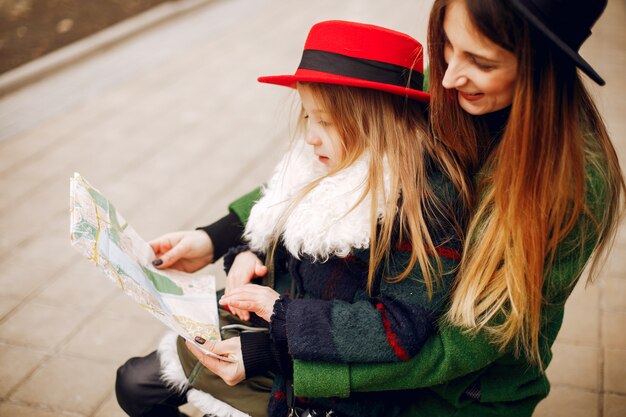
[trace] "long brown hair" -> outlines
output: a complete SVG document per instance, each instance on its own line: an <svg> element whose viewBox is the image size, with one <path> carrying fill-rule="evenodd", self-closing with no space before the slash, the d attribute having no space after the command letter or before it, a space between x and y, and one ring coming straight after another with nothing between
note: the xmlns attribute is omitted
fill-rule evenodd
<svg viewBox="0 0 626 417"><path fill-rule="evenodd" d="M370 89L314 83L299 83L298 88L309 88L322 108L329 113L333 124L342 140L343 158L327 175L306 186L292 201L275 230L268 263L271 268L273 261L273 254L279 241L285 219L302 198L325 178L351 165L366 151L369 158L369 173L360 202L370 193L371 233L367 289L371 294L376 279L381 276L391 248L399 242L410 242L413 249L410 258L403 272L394 276L384 276L388 281L394 282L404 279L418 263L430 296L443 268L439 261L432 262L429 253L435 253L435 248L428 228L429 220L445 210L433 193L427 181L426 162L431 146L424 105L399 96ZM298 130L301 136L306 126L303 109L299 118ZM385 204L379 219L378 194L383 192ZM389 188L385 186L384 175L388 168Z"/></svg>
<svg viewBox="0 0 626 417"><path fill-rule="evenodd" d="M488 156L480 155L481 144L488 138L479 122L461 109L456 98L440 84L445 72L443 22L447 0L440 0L432 8L429 26L429 49L432 102L431 119L434 133L449 151L448 160L457 162L445 164L465 198L471 215L462 262L447 317L452 323L475 330L486 329L503 349L511 344L515 352L525 354L530 362L541 365L540 333L544 283L553 269L558 247L576 226L577 241L573 244L578 254L586 251L589 243L601 254L609 247L616 229L625 186L617 157L599 113L578 75L574 65L553 48L504 2L497 0L463 0L475 30L494 43L515 54L518 60L518 74L508 122L498 145ZM595 206L589 180L592 175L599 175L601 207ZM598 257L596 255L590 279L595 276ZM485 161L476 185L472 180ZM581 222L582 215L593 221Z"/></svg>

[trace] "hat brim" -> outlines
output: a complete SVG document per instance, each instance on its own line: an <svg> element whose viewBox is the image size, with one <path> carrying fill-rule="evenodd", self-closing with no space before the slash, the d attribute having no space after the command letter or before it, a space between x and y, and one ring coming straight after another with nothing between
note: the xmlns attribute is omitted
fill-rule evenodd
<svg viewBox="0 0 626 417"><path fill-rule="evenodd" d="M430 94L422 91L409 88L344 76L310 70L298 69L297 73L293 75L286 75L264 76L258 78L259 82L295 88L297 82L308 82L348 86L366 88L382 91L428 103L430 99Z"/></svg>
<svg viewBox="0 0 626 417"><path fill-rule="evenodd" d="M518 0L510 0L511 5L518 11L537 29L539 30L556 46L572 60L578 68L579 68L595 82L601 86L605 85L604 79L593 69L589 63L580 56L580 54L560 39L542 20L538 18L534 11L530 10L525 4L523 4Z"/></svg>

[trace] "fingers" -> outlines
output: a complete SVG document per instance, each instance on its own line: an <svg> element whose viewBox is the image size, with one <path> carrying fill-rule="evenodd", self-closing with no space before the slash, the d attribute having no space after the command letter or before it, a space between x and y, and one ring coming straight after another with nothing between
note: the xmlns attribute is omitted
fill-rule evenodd
<svg viewBox="0 0 626 417"><path fill-rule="evenodd" d="M206 367L208 368L207 363L211 361L206 359L215 359L206 355L195 346L188 341L185 341L186 346L189 351Z"/></svg>
<svg viewBox="0 0 626 417"><path fill-rule="evenodd" d="M259 303L253 300L249 300L235 299L230 298L226 300L221 299L219 302L222 305L228 305L231 311L236 310L240 308L248 311L257 312L260 306Z"/></svg>
<svg viewBox="0 0 626 417"><path fill-rule="evenodd" d="M234 300L232 301L228 301L229 308L233 309L234 308L238 307L246 311L254 312L258 316L268 322L270 322L273 312L273 308L275 301L270 301L268 300L263 302L251 301L240 301Z"/></svg>
<svg viewBox="0 0 626 417"><path fill-rule="evenodd" d="M156 238L151 240L148 242L156 253L157 250L166 251L170 249L178 243L182 238L183 232L178 231L166 233Z"/></svg>
<svg viewBox="0 0 626 417"><path fill-rule="evenodd" d="M272 289L268 287L252 284L248 284L233 290L228 294L224 295L219 301L219 305L228 305L230 309L251 311L255 313L260 317L269 322L271 317L276 300L280 297L278 293Z"/></svg>
<svg viewBox="0 0 626 417"><path fill-rule="evenodd" d="M251 252L243 252L237 255L227 277L225 288L225 294L228 295L237 289L247 284L256 276L264 276L267 272L267 267ZM221 303L221 305L228 305L231 312L244 321L250 320L250 313L244 308L238 308L238 306Z"/></svg>
<svg viewBox="0 0 626 417"><path fill-rule="evenodd" d="M171 249L172 244L168 241L170 240L165 241L160 238L148 242L156 256L159 256L164 253Z"/></svg>
<svg viewBox="0 0 626 417"><path fill-rule="evenodd" d="M260 297L264 297L276 295L276 298L279 298L279 294L271 288L266 286L254 284L246 284L239 287L233 289L227 294L222 297L222 299L227 298L229 299L237 297L237 299L254 299Z"/></svg>
<svg viewBox="0 0 626 417"><path fill-rule="evenodd" d="M245 371L243 365L241 351L241 347L239 338L232 338L225 341L217 342L211 352L221 356L226 356L236 361L234 362L226 362L205 354L192 344L186 341L186 345L189 350L202 364L205 367L218 376L223 379L226 384L231 385L235 385L245 379Z"/></svg>
<svg viewBox="0 0 626 417"><path fill-rule="evenodd" d="M236 282L238 281L233 275L229 275L226 281L225 294L230 294L237 286ZM247 321L249 320L249 314L247 311L239 309L229 305L229 309L231 312L242 320ZM226 304L220 304L223 305L228 305Z"/></svg>
<svg viewBox="0 0 626 417"><path fill-rule="evenodd" d="M234 307L230 305L228 305L230 311L242 320L245 321L249 321L250 317L250 315L248 311L239 309Z"/></svg>
<svg viewBox="0 0 626 417"><path fill-rule="evenodd" d="M200 362L204 367L208 369L212 372L221 377L223 372L222 367L223 365L221 360L205 354L192 344L186 340L186 345L188 349Z"/></svg>
<svg viewBox="0 0 626 417"><path fill-rule="evenodd" d="M267 267L259 260L257 260L255 266L255 276L260 277L265 276L267 272Z"/></svg>
<svg viewBox="0 0 626 417"><path fill-rule="evenodd" d="M249 310L248 305L252 308L256 305L258 305L259 301L269 298L269 294L241 291L234 291L227 295L225 295L218 301L222 305L231 305L237 308L241 308Z"/></svg>
<svg viewBox="0 0 626 417"><path fill-rule="evenodd" d="M237 255L234 260L233 264L228 275L229 287L234 288L241 286L248 283L256 276L264 276L267 272L267 268L253 252L249 251L245 251Z"/></svg>
<svg viewBox="0 0 626 417"><path fill-rule="evenodd" d="M157 260L153 261L153 265L160 269L165 269L171 267L175 263L181 259L188 250L188 246L181 242L172 247L172 248L164 253Z"/></svg>
<svg viewBox="0 0 626 417"><path fill-rule="evenodd" d="M239 357L241 352L241 343L239 337L234 337L232 338L216 342L211 350L214 354L229 356L233 355Z"/></svg>

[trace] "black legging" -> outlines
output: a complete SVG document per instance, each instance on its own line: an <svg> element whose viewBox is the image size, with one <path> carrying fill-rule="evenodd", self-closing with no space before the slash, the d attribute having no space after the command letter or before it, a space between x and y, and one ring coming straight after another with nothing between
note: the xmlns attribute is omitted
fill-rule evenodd
<svg viewBox="0 0 626 417"><path fill-rule="evenodd" d="M144 357L135 357L128 360L125 364L118 368L115 387L116 397L121 408L131 417L180 417L185 415L178 411L178 407L186 403L186 392L181 393L170 389L160 378L160 362L158 353L155 351Z"/></svg>

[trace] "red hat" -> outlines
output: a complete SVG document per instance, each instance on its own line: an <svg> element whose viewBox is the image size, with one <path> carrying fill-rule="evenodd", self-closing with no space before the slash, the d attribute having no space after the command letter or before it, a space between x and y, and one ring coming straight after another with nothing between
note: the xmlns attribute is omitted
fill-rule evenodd
<svg viewBox="0 0 626 417"><path fill-rule="evenodd" d="M353 22L333 20L317 23L310 29L305 45L300 64L294 75L263 76L258 78L259 82L281 85L294 88L298 81L341 85L374 89L427 102L431 96L423 90L423 49L420 43L408 35L378 26Z"/></svg>

